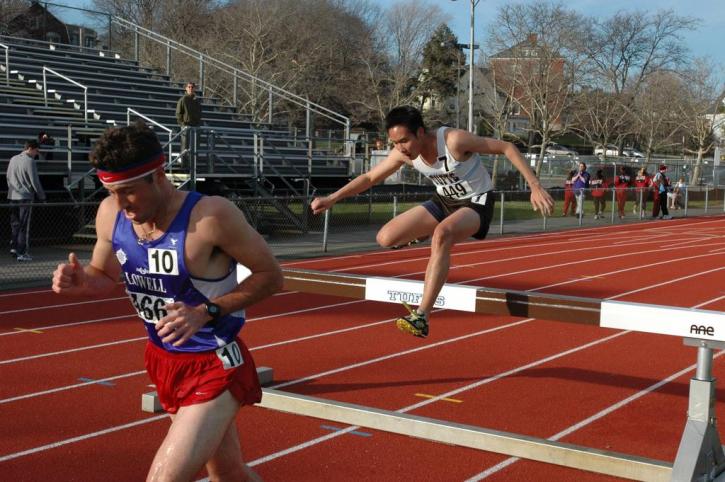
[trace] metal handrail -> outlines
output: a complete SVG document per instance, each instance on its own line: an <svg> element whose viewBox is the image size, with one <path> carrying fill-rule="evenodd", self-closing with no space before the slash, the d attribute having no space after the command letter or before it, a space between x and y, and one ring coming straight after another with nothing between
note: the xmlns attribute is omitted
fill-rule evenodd
<svg viewBox="0 0 725 482"><path fill-rule="evenodd" d="M46 72L49 72L77 86L82 88L84 92L84 121L87 126L88 120L88 88L82 84L51 69L43 65L43 89L45 105L46 107L48 106L47 89L47 77Z"/></svg>
<svg viewBox="0 0 725 482"><path fill-rule="evenodd" d="M291 92L276 86L253 75L173 40L120 17L113 16L111 20L121 27L131 30L137 35L141 35L165 46L199 59L201 66L205 62L233 76L235 86L238 77L254 83L284 99L306 109L308 113L308 121L307 130L309 136L309 112L312 111L329 119L345 126L346 137L349 137L350 123L349 117L343 115ZM203 75L203 66L199 71ZM203 78L200 82L203 87Z"/></svg>
<svg viewBox="0 0 725 482"><path fill-rule="evenodd" d="M131 108L127 108L127 125L130 125L130 117L132 113L141 118L154 125L167 132L169 138L168 145L168 160L171 161L172 153L172 142L173 130L165 126L141 113Z"/></svg>
<svg viewBox="0 0 725 482"><path fill-rule="evenodd" d="M9 80L9 48L7 45L0 43L0 48L3 48L5 51L5 70L6 84L8 87L10 83Z"/></svg>

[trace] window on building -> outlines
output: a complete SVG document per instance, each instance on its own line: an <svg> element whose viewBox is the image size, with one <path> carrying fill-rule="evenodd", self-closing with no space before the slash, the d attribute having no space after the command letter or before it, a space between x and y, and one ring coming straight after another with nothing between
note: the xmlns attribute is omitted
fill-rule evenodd
<svg viewBox="0 0 725 482"><path fill-rule="evenodd" d="M56 32L47 32L46 35L46 41L50 42L51 43L60 43L61 39L60 35Z"/></svg>

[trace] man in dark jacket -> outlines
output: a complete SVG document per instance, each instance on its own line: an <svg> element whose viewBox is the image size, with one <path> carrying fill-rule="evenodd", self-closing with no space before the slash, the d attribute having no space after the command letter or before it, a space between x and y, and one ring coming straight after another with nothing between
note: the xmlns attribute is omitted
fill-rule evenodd
<svg viewBox="0 0 725 482"><path fill-rule="evenodd" d="M11 210L11 231L10 252L19 261L23 262L33 260L28 253L31 209L30 203L37 197L40 201L45 201L46 197L39 179L35 158L39 153L39 143L33 139L26 142L24 151L10 159L6 175L8 187L8 199L12 205Z"/></svg>
<svg viewBox="0 0 725 482"><path fill-rule="evenodd" d="M201 103L195 95L195 84L192 82L188 82L185 89L186 93L177 101L176 114L177 122L182 129L185 127L195 127L201 125L202 117L202 107ZM188 133L184 132L181 136L181 152L182 164L186 165L189 156L184 152L188 147Z"/></svg>

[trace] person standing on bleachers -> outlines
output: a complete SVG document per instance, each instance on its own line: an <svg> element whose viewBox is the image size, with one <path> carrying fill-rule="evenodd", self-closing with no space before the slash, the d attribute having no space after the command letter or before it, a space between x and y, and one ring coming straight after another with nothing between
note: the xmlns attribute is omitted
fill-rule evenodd
<svg viewBox="0 0 725 482"><path fill-rule="evenodd" d="M182 129L186 127L197 127L201 125L202 119L202 107L201 103L195 94L195 89L196 85L192 82L187 82L185 89L185 94L177 101L176 113L177 123ZM185 151L188 149L189 145L188 141L189 137L188 132L181 133L181 151L180 158L183 167L187 167L189 156Z"/></svg>
<svg viewBox="0 0 725 482"><path fill-rule="evenodd" d="M33 260L28 252L29 246L31 208L30 204L36 198L42 202L47 198L40 182L35 158L39 155L39 143L34 140L30 140L25 143L24 151L11 158L8 167L6 175L8 190L7 197L11 205L11 229L10 252L19 261L23 262Z"/></svg>

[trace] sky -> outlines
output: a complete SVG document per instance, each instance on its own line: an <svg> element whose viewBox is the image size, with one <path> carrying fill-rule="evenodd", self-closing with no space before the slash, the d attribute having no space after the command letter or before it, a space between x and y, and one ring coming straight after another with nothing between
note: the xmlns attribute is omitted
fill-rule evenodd
<svg viewBox="0 0 725 482"><path fill-rule="evenodd" d="M697 29L684 34L684 42L695 57L709 57L720 67L719 77L725 80L725 0L565 0L564 4L568 7L588 16L608 17L621 10L630 11L635 8L652 13L660 9L671 9L678 15L698 18L701 22ZM429 4L436 4L448 17L448 25L461 43L468 43L470 36L470 12L471 0L420 0ZM475 11L475 43L480 44L485 48L485 33L499 8L503 5L512 3L512 0L477 0ZM90 0L57 0L56 3L79 7L87 7L91 4ZM397 0L370 0L385 8ZM537 0L520 0L524 3L529 3Z"/></svg>
<svg viewBox="0 0 725 482"><path fill-rule="evenodd" d="M659 10L672 10L677 15L697 18L701 21L698 28L683 35L683 41L695 57L708 57L721 67L720 77L725 79L725 0L575 0L566 0L565 5L569 8L587 16L608 18L619 11L631 11L636 9L653 13ZM468 43L470 38L470 0L426 0L431 4L436 4L449 18L448 25L461 43ZM475 20L474 29L476 38L475 43L485 39L485 33L499 8L503 5L514 3L510 0L478 0L475 10ZM383 6L389 4L389 0L372 0ZM533 3L533 0L524 1L520 3Z"/></svg>

